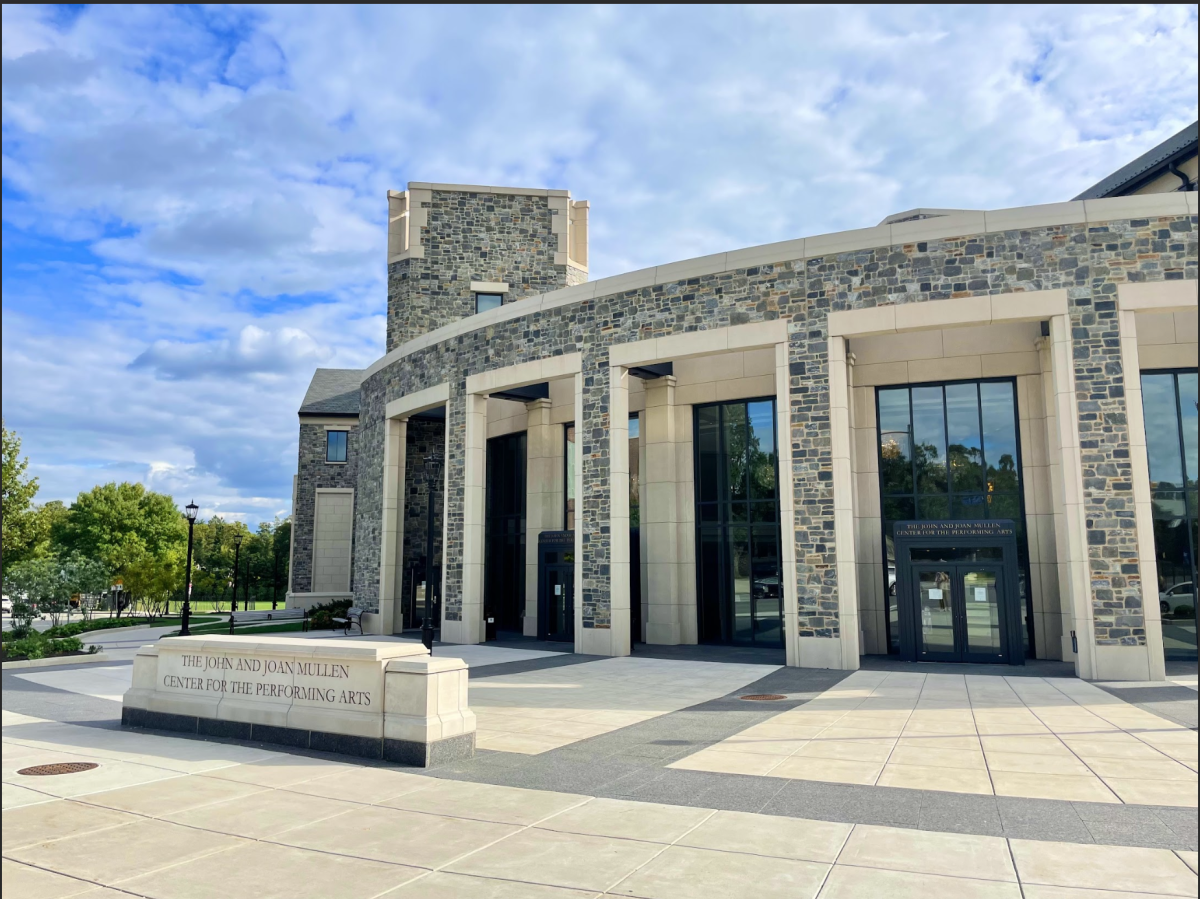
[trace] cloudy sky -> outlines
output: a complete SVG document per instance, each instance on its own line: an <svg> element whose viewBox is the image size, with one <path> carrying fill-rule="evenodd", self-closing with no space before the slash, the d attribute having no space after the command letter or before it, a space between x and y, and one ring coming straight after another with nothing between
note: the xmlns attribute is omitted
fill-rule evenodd
<svg viewBox="0 0 1200 899"><path fill-rule="evenodd" d="M994 208L1065 200L1197 118L1196 7L1083 7L615 8L319 8L3 7L3 416L21 435L46 499L69 499L100 481L136 480L214 513L254 522L289 512L299 404L313 367L366 367L384 349L386 191L412 180L566 188L591 203L592 277L744 246L875 224L886 214L916 206Z"/></svg>

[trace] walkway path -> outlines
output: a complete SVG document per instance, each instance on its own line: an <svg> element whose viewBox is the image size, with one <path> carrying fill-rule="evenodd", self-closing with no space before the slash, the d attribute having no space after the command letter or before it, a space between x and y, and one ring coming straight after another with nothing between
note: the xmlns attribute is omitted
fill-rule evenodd
<svg viewBox="0 0 1200 899"><path fill-rule="evenodd" d="M5 712L3 750L3 885L6 895L21 897L236 897L447 899L526 897L565 899L603 894L666 899L752 896L756 899L847 899L857 897L952 899L1118 899L1197 895L1196 851L1101 846L947 833L598 798L549 790L522 790L218 743L63 724ZM93 771L57 777L26 777L16 772L30 765L73 760L99 762Z"/></svg>
<svg viewBox="0 0 1200 899"><path fill-rule="evenodd" d="M672 768L977 794L1104 803L1197 806L1197 732L1137 707L1093 685L1073 678L1036 678L859 671L804 705L752 726L673 764Z"/></svg>

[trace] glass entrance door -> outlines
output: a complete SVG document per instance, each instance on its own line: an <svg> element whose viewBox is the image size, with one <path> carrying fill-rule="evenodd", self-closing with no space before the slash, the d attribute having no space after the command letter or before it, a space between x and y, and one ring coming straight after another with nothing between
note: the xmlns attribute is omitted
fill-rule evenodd
<svg viewBox="0 0 1200 899"><path fill-rule="evenodd" d="M545 600L547 618L545 639L549 641L574 642L574 575L573 554L564 554L566 564L551 564L546 566L545 589L547 593Z"/></svg>
<svg viewBox="0 0 1200 899"><path fill-rule="evenodd" d="M918 660L927 661L1004 662L1007 658L1002 603L1004 596L1002 566L974 563L959 564L913 565L912 572L915 605Z"/></svg>

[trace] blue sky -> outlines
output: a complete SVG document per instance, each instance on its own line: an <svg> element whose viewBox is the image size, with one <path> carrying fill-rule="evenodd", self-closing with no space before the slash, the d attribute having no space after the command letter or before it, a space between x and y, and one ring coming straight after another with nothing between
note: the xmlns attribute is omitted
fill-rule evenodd
<svg viewBox="0 0 1200 899"><path fill-rule="evenodd" d="M1189 123L1198 115L1196 6L1132 7L1088 6L755 8L492 7L3 7L3 416L22 437L46 499L68 500L98 482L136 479L211 513L253 522L289 512L299 404L313 367L363 367L384 349L386 193L412 180L566 188L591 203L592 277L760 243L874 224L890 213L917 206L994 208L1065 200Z"/></svg>

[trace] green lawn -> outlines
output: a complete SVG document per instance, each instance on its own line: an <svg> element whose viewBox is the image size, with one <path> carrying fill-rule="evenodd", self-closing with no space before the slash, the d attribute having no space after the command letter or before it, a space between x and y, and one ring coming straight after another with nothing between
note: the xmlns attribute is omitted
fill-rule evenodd
<svg viewBox="0 0 1200 899"><path fill-rule="evenodd" d="M285 622L255 626L252 622L242 626L235 626L235 633L244 634L291 632L298 632L303 630L303 621L290 621ZM190 629L192 635L210 634L228 634L228 618L223 621L218 621L214 623L207 623L202 626L198 627L193 624Z"/></svg>

